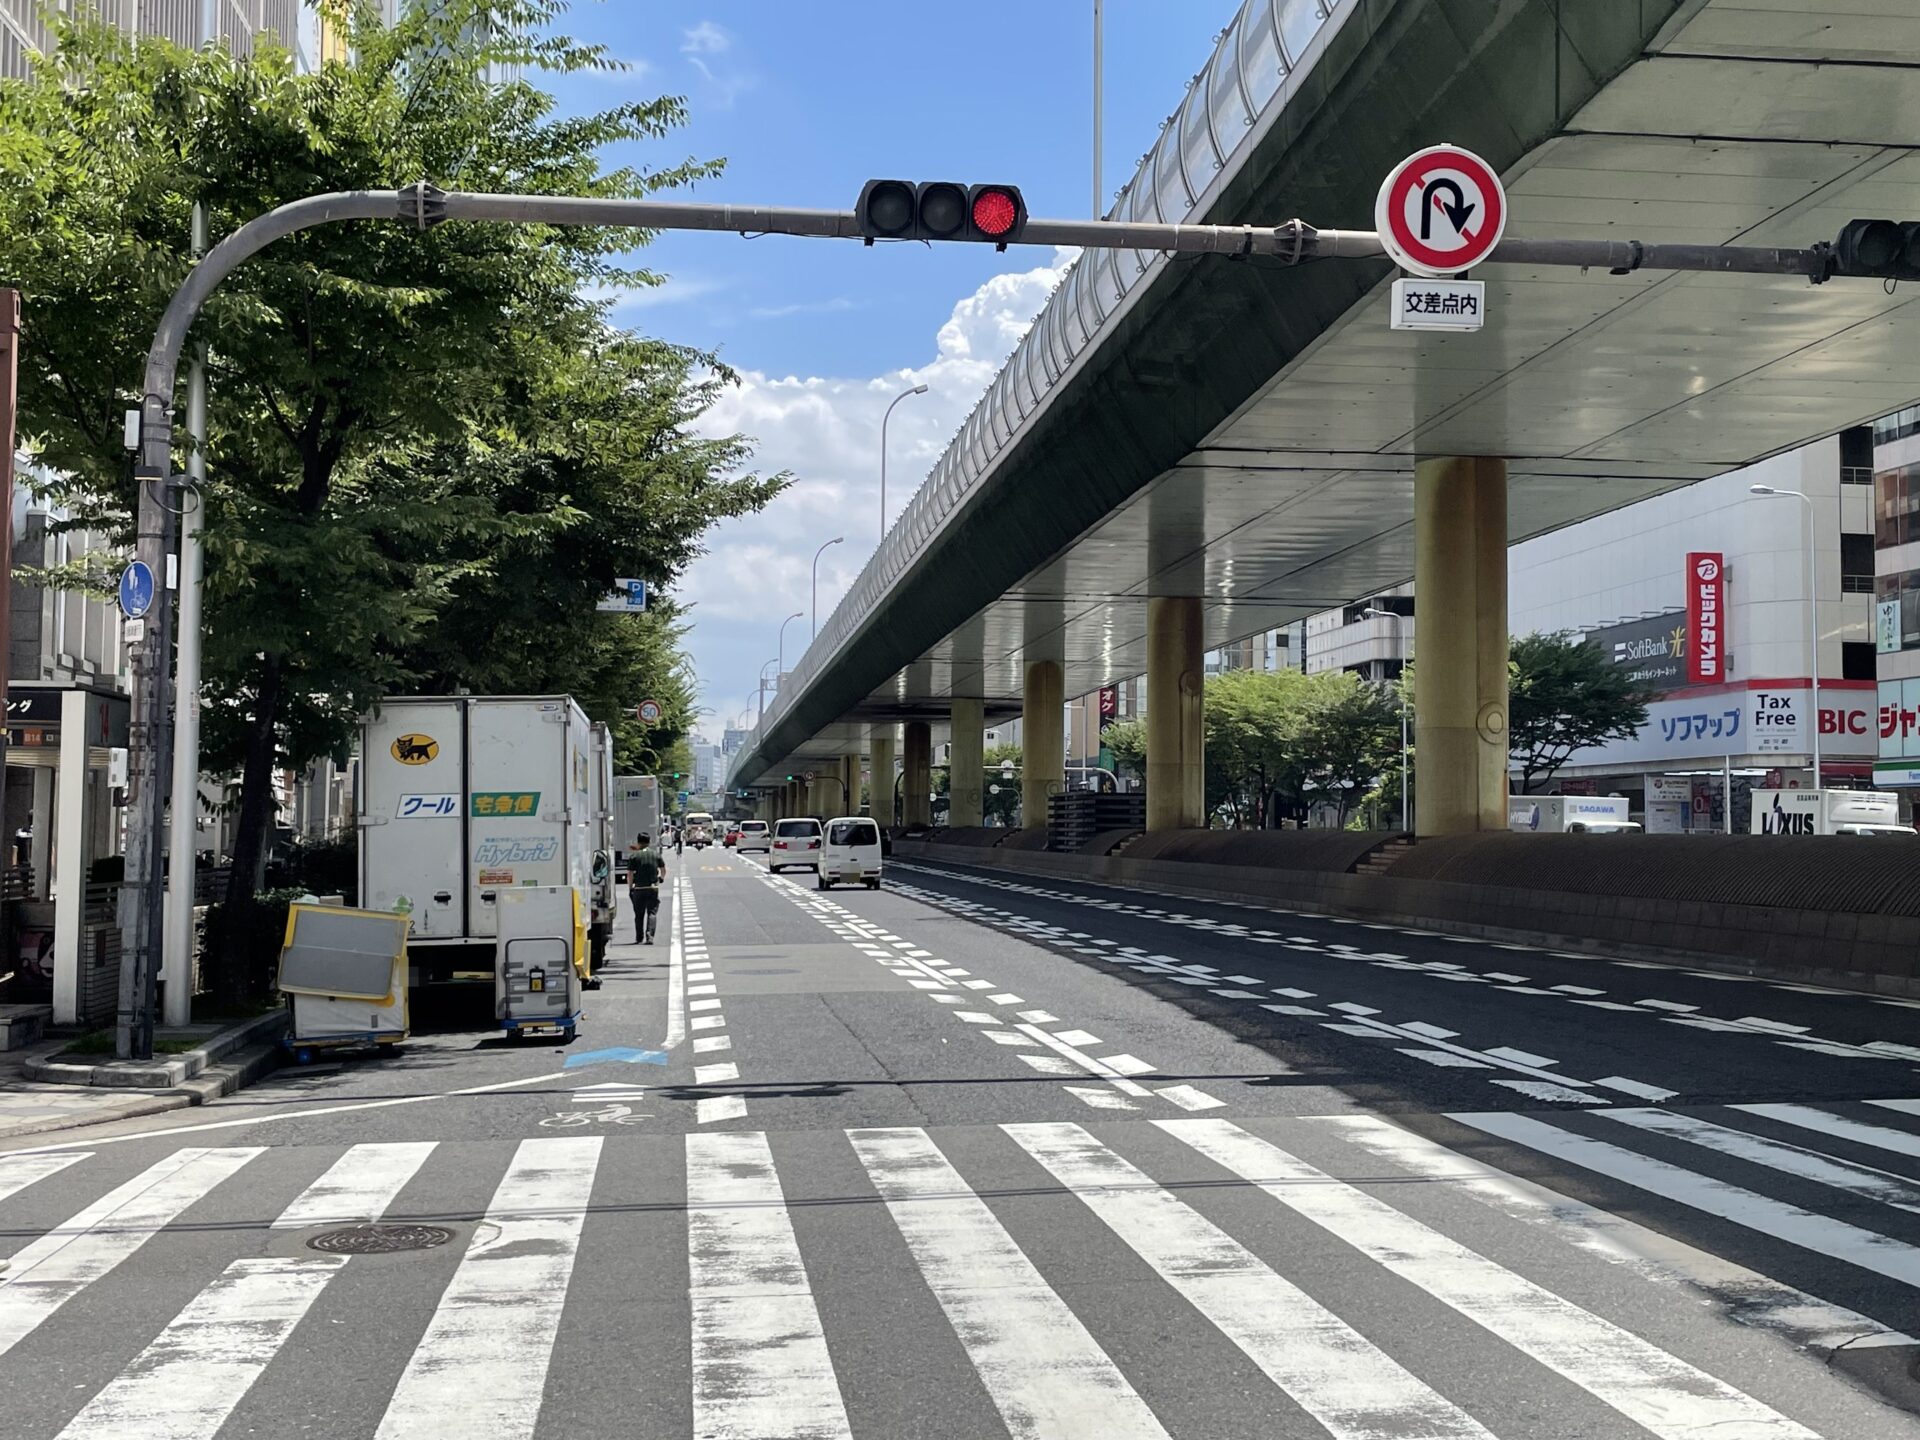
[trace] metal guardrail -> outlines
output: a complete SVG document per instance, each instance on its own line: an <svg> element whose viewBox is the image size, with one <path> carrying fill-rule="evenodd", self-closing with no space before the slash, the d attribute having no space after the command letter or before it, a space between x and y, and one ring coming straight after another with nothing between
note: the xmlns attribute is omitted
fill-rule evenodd
<svg viewBox="0 0 1920 1440"><path fill-rule="evenodd" d="M1165 251L1086 251L1074 263L867 564L788 676L755 730L755 741L810 684L827 656L838 652L996 464L1023 426L1130 300L1169 261ZM1355 0L1245 0L1129 182L1122 188L1105 218L1162 223L1188 223L1210 203L1217 178L1283 108L1317 53L1328 20L1354 8ZM738 759L726 778L729 789L737 783Z"/></svg>

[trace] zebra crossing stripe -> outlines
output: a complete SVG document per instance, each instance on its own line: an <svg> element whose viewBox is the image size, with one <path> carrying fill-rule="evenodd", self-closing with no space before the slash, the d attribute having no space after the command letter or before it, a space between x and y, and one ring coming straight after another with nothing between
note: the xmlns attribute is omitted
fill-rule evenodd
<svg viewBox="0 0 1920 1440"><path fill-rule="evenodd" d="M521 1143L489 1204L485 1220L450 1281L399 1382L377 1432L378 1440L437 1440L447 1434L449 1416L459 1416L461 1431L495 1440L530 1440L538 1419L544 1380L565 1300L602 1145L599 1137L530 1139Z"/></svg>
<svg viewBox="0 0 1920 1440"><path fill-rule="evenodd" d="M1075 1124L1037 1123L1001 1127L1338 1440L1375 1440L1384 1435L1491 1438L1491 1433L1211 1223ZM1156 1122L1167 1128L1208 1122Z"/></svg>
<svg viewBox="0 0 1920 1440"><path fill-rule="evenodd" d="M1729 1107L1738 1111L1813 1130L1833 1138L1912 1157L1920 1157L1920 1137L1908 1132L1851 1121L1811 1107L1791 1104L1740 1104Z"/></svg>
<svg viewBox="0 0 1920 1440"><path fill-rule="evenodd" d="M1920 1286L1920 1248L1621 1147L1564 1131L1522 1115L1497 1113L1451 1114L1451 1119L1637 1188L1813 1252L1829 1256L1913 1286Z"/></svg>
<svg viewBox="0 0 1920 1440"><path fill-rule="evenodd" d="M1745 1440L1818 1440L1814 1433L1741 1391L1444 1236L1402 1212L1222 1119L1153 1122L1224 1168L1266 1191L1281 1203L1583 1389L1663 1440L1692 1440L1715 1433L1740 1435Z"/></svg>
<svg viewBox="0 0 1920 1440"><path fill-rule="evenodd" d="M693 1133L685 1136L695 1435L744 1440L796 1437L826 1440L851 1434L817 1310L766 1137L760 1132Z"/></svg>
<svg viewBox="0 0 1920 1440"><path fill-rule="evenodd" d="M1910 1212L1920 1213L1920 1186L1898 1175L1826 1156L1799 1147L1680 1114L1648 1109L1624 1109L1601 1112L1605 1118L1675 1138L1727 1155Z"/></svg>
<svg viewBox="0 0 1920 1440"><path fill-rule="evenodd" d="M90 1152L68 1152L24 1155L0 1159L0 1202L33 1184L56 1173L77 1162L91 1157Z"/></svg>
<svg viewBox="0 0 1920 1440"><path fill-rule="evenodd" d="M1166 1432L1123 1374L923 1130L909 1128L850 1130L849 1139L1012 1435L1067 1440L1164 1440Z"/></svg>
<svg viewBox="0 0 1920 1440"><path fill-rule="evenodd" d="M1314 1116L1312 1122L1417 1176L1456 1187L1512 1217L1547 1229L1573 1248L1611 1264L1625 1265L1650 1280L1718 1293L1725 1300L1729 1319L1781 1335L1800 1347L1822 1351L1920 1343L1867 1316L1812 1295L1715 1254L1651 1230L1634 1221L1455 1152L1377 1115Z"/></svg>
<svg viewBox="0 0 1920 1440"><path fill-rule="evenodd" d="M219 1429L347 1258L334 1254L236 1260L183 1310L129 1367L93 1397L62 1433L61 1440L199 1440ZM374 1221L435 1148L434 1142L355 1145L289 1205L272 1229Z"/></svg>
<svg viewBox="0 0 1920 1440"><path fill-rule="evenodd" d="M436 1147L437 1142L363 1143L352 1147L286 1208L273 1225L276 1230L328 1224L335 1225L370 1222L378 1218Z"/></svg>
<svg viewBox="0 0 1920 1440"><path fill-rule="evenodd" d="M80 1291L115 1268L196 1201L259 1154L265 1147L195 1148L178 1150L118 1187L13 1256L9 1270L0 1279L0 1356L5 1354Z"/></svg>

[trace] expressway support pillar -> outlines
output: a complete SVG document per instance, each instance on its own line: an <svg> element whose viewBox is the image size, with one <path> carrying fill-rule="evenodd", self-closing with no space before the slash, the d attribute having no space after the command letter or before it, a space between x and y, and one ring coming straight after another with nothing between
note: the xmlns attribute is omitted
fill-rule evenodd
<svg viewBox="0 0 1920 1440"><path fill-rule="evenodd" d="M951 701L950 786L950 826L981 826L984 822L983 797L984 705L981 699L956 697Z"/></svg>
<svg viewBox="0 0 1920 1440"><path fill-rule="evenodd" d="M854 815L860 813L860 796L863 765L863 753L857 749L843 755L840 766L841 792L838 803L842 807L835 813L841 815Z"/></svg>
<svg viewBox="0 0 1920 1440"><path fill-rule="evenodd" d="M869 809L872 816L883 826L891 826L896 823L894 804L896 731L892 725L872 727L869 734L869 746L871 781Z"/></svg>
<svg viewBox="0 0 1920 1440"><path fill-rule="evenodd" d="M902 824L909 826L931 826L931 734L929 724L924 721L908 721L904 728L902 794Z"/></svg>
<svg viewBox="0 0 1920 1440"><path fill-rule="evenodd" d="M1149 597L1148 606L1146 701L1146 826L1149 831L1202 828L1206 825L1204 771L1204 654L1202 646L1202 601L1197 597Z"/></svg>
<svg viewBox="0 0 1920 1440"><path fill-rule="evenodd" d="M1065 749L1063 714L1065 700L1063 667L1056 661L1044 660L1028 663L1024 676L1022 726L1022 826L1044 830L1048 820L1048 797L1063 787Z"/></svg>
<svg viewBox="0 0 1920 1440"><path fill-rule="evenodd" d="M1415 474L1415 582L1420 630L1415 702L1416 830L1421 836L1507 829L1508 759L1507 468L1503 458L1435 457L1418 461Z"/></svg>
<svg viewBox="0 0 1920 1440"><path fill-rule="evenodd" d="M787 783L787 812L789 817L801 817L806 814L804 790L804 781L794 780Z"/></svg>

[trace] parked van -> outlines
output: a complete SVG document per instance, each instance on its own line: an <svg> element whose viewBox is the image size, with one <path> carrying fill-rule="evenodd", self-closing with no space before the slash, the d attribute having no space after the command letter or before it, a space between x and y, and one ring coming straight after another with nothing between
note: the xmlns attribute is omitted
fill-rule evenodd
<svg viewBox="0 0 1920 1440"><path fill-rule="evenodd" d="M818 871L821 852L822 828L819 821L811 818L792 818L775 821L772 844L769 854L769 871L776 873L786 868L808 868Z"/></svg>
<svg viewBox="0 0 1920 1440"><path fill-rule="evenodd" d="M828 821L825 828L825 840L817 873L817 888L824 890L836 884L864 882L869 889L880 889L883 859L881 834L875 821L868 817L839 817Z"/></svg>

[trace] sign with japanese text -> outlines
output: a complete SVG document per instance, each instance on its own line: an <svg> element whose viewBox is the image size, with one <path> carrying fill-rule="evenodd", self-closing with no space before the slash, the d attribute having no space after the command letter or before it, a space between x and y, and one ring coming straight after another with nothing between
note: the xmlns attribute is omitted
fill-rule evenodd
<svg viewBox="0 0 1920 1440"><path fill-rule="evenodd" d="M1876 652L1881 654L1896 653L1901 649L1902 636L1900 611L1902 603L1898 597L1880 599L1876 602L1875 615Z"/></svg>
<svg viewBox="0 0 1920 1440"><path fill-rule="evenodd" d="M1475 331L1482 328L1486 314L1484 282L1467 280L1432 280L1403 278L1392 283L1390 300L1390 328L1394 330L1423 331Z"/></svg>
<svg viewBox="0 0 1920 1440"><path fill-rule="evenodd" d="M425 819L457 817L459 810L459 797L454 794L402 794L399 799L395 812L395 819Z"/></svg>
<svg viewBox="0 0 1920 1440"><path fill-rule="evenodd" d="M1804 756L1812 749L1807 719L1812 709L1810 688L1805 681L1784 680L1676 690L1649 703L1647 719L1634 736L1575 752L1568 760L1569 767L1610 766L1718 765L1725 757ZM1872 682L1822 681L1819 722L1823 753L1828 759L1865 758L1873 755L1875 692Z"/></svg>
<svg viewBox="0 0 1920 1440"><path fill-rule="evenodd" d="M474 816L532 816L538 814L539 792L475 792L471 798L470 814Z"/></svg>
<svg viewBox="0 0 1920 1440"><path fill-rule="evenodd" d="M1686 563L1688 631L1694 642L1686 663L1689 682L1696 684L1717 684L1725 681L1725 583L1723 571L1723 555L1719 552L1693 552L1688 554Z"/></svg>
<svg viewBox="0 0 1920 1440"><path fill-rule="evenodd" d="M1105 686L1100 689L1098 699L1099 722L1102 729L1118 717L1118 686Z"/></svg>

